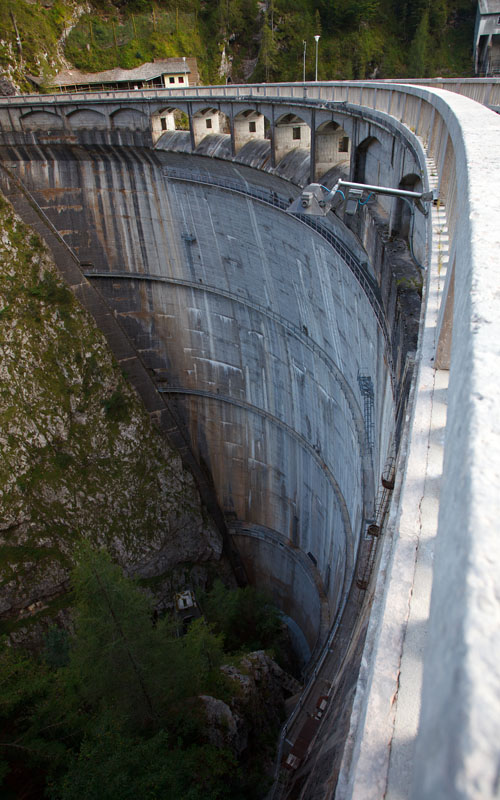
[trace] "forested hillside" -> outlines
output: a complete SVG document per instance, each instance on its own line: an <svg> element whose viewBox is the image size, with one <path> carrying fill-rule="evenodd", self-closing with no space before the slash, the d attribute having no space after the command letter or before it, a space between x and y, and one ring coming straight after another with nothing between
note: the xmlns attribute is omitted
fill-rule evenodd
<svg viewBox="0 0 500 800"><path fill-rule="evenodd" d="M98 71L116 66L131 68L153 59L184 55L197 57L203 83L225 82L228 76L233 82L302 80L305 42L305 71L307 81L315 78L315 34L320 34L318 72L319 80L470 75L472 42L476 4L473 0L307 0L158 0L93 0L84 5L66 0L4 0L0 6L0 72L24 92L33 88L26 75L40 76L48 87L52 75L66 63L87 71Z"/></svg>

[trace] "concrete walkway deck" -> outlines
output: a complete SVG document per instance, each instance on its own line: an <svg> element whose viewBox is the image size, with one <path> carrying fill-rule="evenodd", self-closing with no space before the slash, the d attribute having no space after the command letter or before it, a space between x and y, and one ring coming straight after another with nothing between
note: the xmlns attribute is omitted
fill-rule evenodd
<svg viewBox="0 0 500 800"><path fill-rule="evenodd" d="M390 579L381 580L375 598L365 647L373 649L373 659L363 659L353 713L350 733L335 797L339 800L407 800L414 782L413 761L419 720L424 651L431 593L433 553L437 527L447 403L448 371L435 370L436 336L439 306L446 275L448 241L444 208L435 206L432 213L433 254L426 285L416 381L413 391L414 399L409 448L404 473L398 475L400 502L392 505L380 568L382 576L387 569Z"/></svg>

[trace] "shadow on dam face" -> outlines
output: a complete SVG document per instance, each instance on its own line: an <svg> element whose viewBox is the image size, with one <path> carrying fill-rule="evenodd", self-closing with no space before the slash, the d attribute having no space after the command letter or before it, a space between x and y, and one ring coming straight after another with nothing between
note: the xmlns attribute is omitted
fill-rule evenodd
<svg viewBox="0 0 500 800"><path fill-rule="evenodd" d="M278 198L284 207L294 187L275 176L219 160L138 148L49 146L2 148L2 161L16 165L16 174L81 261L82 269L118 320L162 396L184 428L195 458L209 471L219 504L250 581L267 590L284 612L300 627L311 653L323 642L350 588L359 544L374 508L374 488L389 448L394 422L393 398L386 339L359 269L368 258L355 238L336 217L325 221L331 240L275 206ZM360 376L370 378L374 393L368 408Z"/></svg>

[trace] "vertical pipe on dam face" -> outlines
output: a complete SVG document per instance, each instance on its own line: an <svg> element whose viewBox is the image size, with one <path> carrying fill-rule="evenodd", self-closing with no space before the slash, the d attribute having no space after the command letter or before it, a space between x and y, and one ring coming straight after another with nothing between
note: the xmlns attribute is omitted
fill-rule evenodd
<svg viewBox="0 0 500 800"><path fill-rule="evenodd" d="M311 128L310 151L310 172L309 179L312 184L315 180L316 148L316 113L315 109L312 109L311 114Z"/></svg>

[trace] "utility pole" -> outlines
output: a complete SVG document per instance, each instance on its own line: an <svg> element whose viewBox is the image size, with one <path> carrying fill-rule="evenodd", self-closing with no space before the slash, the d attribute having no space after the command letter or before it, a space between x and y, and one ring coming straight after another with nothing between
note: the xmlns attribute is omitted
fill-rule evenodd
<svg viewBox="0 0 500 800"><path fill-rule="evenodd" d="M303 44L303 81L305 84L306 76L306 42L304 39Z"/></svg>
<svg viewBox="0 0 500 800"><path fill-rule="evenodd" d="M23 55L22 44L21 40L17 26L15 17L13 12L11 10L10 13L11 18L14 28L16 36L16 41L20 55L21 63L22 65L23 59Z"/></svg>
<svg viewBox="0 0 500 800"><path fill-rule="evenodd" d="M115 50L117 58L118 58L118 45L117 41L116 28L114 20L112 20L113 39L114 41Z"/></svg>

